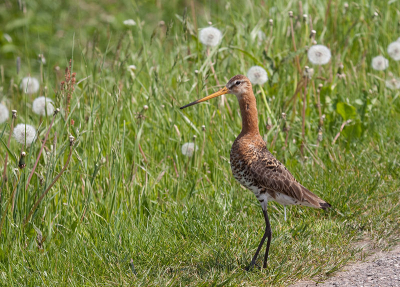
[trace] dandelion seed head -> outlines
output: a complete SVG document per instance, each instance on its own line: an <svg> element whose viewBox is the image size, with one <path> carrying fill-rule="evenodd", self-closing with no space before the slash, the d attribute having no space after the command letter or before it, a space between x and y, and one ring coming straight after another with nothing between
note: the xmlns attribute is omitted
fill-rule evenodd
<svg viewBox="0 0 400 287"><path fill-rule="evenodd" d="M52 100L48 98L42 96L37 98L33 101L32 108L34 112L35 113L41 116L46 116L46 112L47 114L47 116L51 116L54 114L55 108Z"/></svg>
<svg viewBox="0 0 400 287"><path fill-rule="evenodd" d="M247 75L252 84L257 85L255 84L262 85L268 80L268 75L265 69L259 66L253 66L248 70Z"/></svg>
<svg viewBox="0 0 400 287"><path fill-rule="evenodd" d="M6 106L2 104L0 104L0 124L6 121L9 117L9 112Z"/></svg>
<svg viewBox="0 0 400 287"><path fill-rule="evenodd" d="M39 61L43 64L46 64L46 59L43 54L38 54Z"/></svg>
<svg viewBox="0 0 400 287"><path fill-rule="evenodd" d="M374 57L372 60L372 68L376 70L384 70L389 67L389 63L388 59L387 59L381 55L380 56Z"/></svg>
<svg viewBox="0 0 400 287"><path fill-rule="evenodd" d="M182 154L186 156L191 157L193 156L194 152L198 150L198 147L193 143L189 142L182 145Z"/></svg>
<svg viewBox="0 0 400 287"><path fill-rule="evenodd" d="M318 65L322 65L327 64L330 60L331 56L331 52L329 48L323 45L315 45L311 46L307 53L308 57L308 58L312 64Z"/></svg>
<svg viewBox="0 0 400 287"><path fill-rule="evenodd" d="M218 45L222 37L222 34L220 30L216 28L212 27L208 27L200 30L199 34L199 38L200 42L204 45L213 47L214 46Z"/></svg>
<svg viewBox="0 0 400 287"><path fill-rule="evenodd" d="M136 66L134 65L129 65L128 68L129 71L135 71L136 70Z"/></svg>
<svg viewBox="0 0 400 287"><path fill-rule="evenodd" d="M21 84L20 83L20 88L24 93L29 94L33 94L37 92L38 92L39 88L40 87L39 82L36 78L30 77L25 77L24 79L23 77Z"/></svg>
<svg viewBox="0 0 400 287"><path fill-rule="evenodd" d="M136 24L136 22L132 19L128 19L124 21L123 20L123 24L127 26L135 26Z"/></svg>
<svg viewBox="0 0 400 287"><path fill-rule="evenodd" d="M311 79L314 73L314 69L312 68L307 67L309 66L305 66L305 69L303 73L303 76L308 77L306 78Z"/></svg>
<svg viewBox="0 0 400 287"><path fill-rule="evenodd" d="M388 46L387 51L391 58L392 58L397 61L400 60L400 42L396 42L398 41L394 42L393 42Z"/></svg>
<svg viewBox="0 0 400 287"><path fill-rule="evenodd" d="M16 141L21 144L25 144L25 139L26 141L26 145L29 146L30 146L35 139L36 137L36 131L34 127L30 125L23 124L19 124L14 128L13 133L13 135Z"/></svg>
<svg viewBox="0 0 400 287"><path fill-rule="evenodd" d="M398 78L393 78L389 80L386 80L386 87L393 90L400 89L400 79Z"/></svg>

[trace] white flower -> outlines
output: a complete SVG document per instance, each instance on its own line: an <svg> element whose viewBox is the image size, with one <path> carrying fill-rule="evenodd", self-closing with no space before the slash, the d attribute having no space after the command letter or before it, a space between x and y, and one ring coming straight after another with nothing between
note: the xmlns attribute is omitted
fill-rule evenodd
<svg viewBox="0 0 400 287"><path fill-rule="evenodd" d="M0 124L6 121L9 117L9 112L7 108L7 107L2 104L0 104Z"/></svg>
<svg viewBox="0 0 400 287"><path fill-rule="evenodd" d="M212 27L208 27L200 30L199 37L200 42L205 45L208 46L214 46L218 45L222 37L222 35L221 31L216 28Z"/></svg>
<svg viewBox="0 0 400 287"><path fill-rule="evenodd" d="M192 157L194 153L194 151L197 151L198 149L198 147L193 143L190 142L188 143L183 144L182 149L182 154L189 157Z"/></svg>
<svg viewBox="0 0 400 287"><path fill-rule="evenodd" d="M329 48L323 45L314 45L309 48L309 49L307 54L309 59L312 64L321 65L327 64L330 60L331 56L331 52Z"/></svg>
<svg viewBox="0 0 400 287"><path fill-rule="evenodd" d="M396 41L397 42L393 42L390 44L389 45L387 49L388 53L393 59L397 61L400 60L400 43Z"/></svg>
<svg viewBox="0 0 400 287"><path fill-rule="evenodd" d="M268 80L268 76L266 70L263 68L259 66L253 66L248 70L247 75L252 84L256 85L257 84L262 85Z"/></svg>
<svg viewBox="0 0 400 287"><path fill-rule="evenodd" d="M123 24L127 26L135 26L136 24L136 23L133 19L130 19L123 21Z"/></svg>
<svg viewBox="0 0 400 287"><path fill-rule="evenodd" d="M385 70L389 65L389 60L384 57L380 55L381 56L374 57L372 60L372 68L376 70Z"/></svg>
<svg viewBox="0 0 400 287"><path fill-rule="evenodd" d="M393 78L389 80L386 80L386 87L393 90L398 89L400 89L400 79L398 78Z"/></svg>
<svg viewBox="0 0 400 287"><path fill-rule="evenodd" d="M33 103L32 108L35 113L41 116L46 116L46 112L47 112L47 116L52 116L55 110L53 103L54 102L50 99L42 96L37 98L33 101Z"/></svg>
<svg viewBox="0 0 400 287"><path fill-rule="evenodd" d="M128 71L132 71L132 72L136 70L136 66L134 65L129 65L128 67Z"/></svg>
<svg viewBox="0 0 400 287"><path fill-rule="evenodd" d="M26 77L24 78L23 78L21 83L20 88L24 93L29 94L33 94L39 91L39 82L36 78L30 77Z"/></svg>
<svg viewBox="0 0 400 287"><path fill-rule="evenodd" d="M29 146L30 146L35 139L36 137L36 131L34 127L30 125L23 124L19 124L14 128L13 135L17 142L19 142L21 144L25 144L25 139L26 141L26 145Z"/></svg>

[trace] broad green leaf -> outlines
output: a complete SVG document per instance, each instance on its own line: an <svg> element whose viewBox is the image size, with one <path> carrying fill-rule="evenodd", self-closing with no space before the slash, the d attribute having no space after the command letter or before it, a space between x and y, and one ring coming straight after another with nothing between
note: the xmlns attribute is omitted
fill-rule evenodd
<svg viewBox="0 0 400 287"><path fill-rule="evenodd" d="M336 110L342 117L344 120L345 121L356 118L357 115L356 108L351 105L348 104L343 102L339 102L337 105Z"/></svg>

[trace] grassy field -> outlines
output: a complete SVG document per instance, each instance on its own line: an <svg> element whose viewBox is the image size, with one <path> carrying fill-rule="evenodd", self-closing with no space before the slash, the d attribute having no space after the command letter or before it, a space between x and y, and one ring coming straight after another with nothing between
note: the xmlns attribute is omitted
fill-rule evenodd
<svg viewBox="0 0 400 287"><path fill-rule="evenodd" d="M400 109L399 90L387 88L385 81L400 76L400 64L388 55L387 46L400 37L400 4L395 1L361 1L345 5L344 1L206 1L111 1L6 1L0 4L0 65L1 70L0 103L19 112L14 124L27 123L38 129L38 139L29 147L22 147L13 137L6 149L11 127L11 119L0 125L0 171L3 176L5 154L9 151L6 173L8 180L1 182L0 285L17 286L286 286L303 278L324 278L348 262L362 258L363 254L355 243L368 238L379 248L388 248L399 241L400 219L400 183L399 179ZM218 106L218 99L180 111L179 107L218 89L232 76L245 73L253 65L263 66L269 72L269 80L264 86L253 86L257 99L261 133L274 156L281 160L300 182L333 206L328 212L298 207L287 207L288 221L284 222L282 205L269 202L269 213L273 233L268 270L245 271L265 230L261 209L254 195L240 186L232 176L229 161L230 146L242 128L236 96L227 95L227 106ZM53 117L40 117L32 112L32 102L38 95L50 97L62 111L55 118L32 179L28 180ZM326 66L314 66L308 61L306 51L313 44L309 36L312 29L316 30L315 42L330 47L333 56ZM198 30L209 25L222 30L223 38L219 45L207 50L198 40ZM40 80L40 90L32 95L25 95L20 88L21 79L30 75ZM76 79L74 91L60 88L71 59ZM371 68L372 58L381 54L390 60L388 69L379 72ZM192 141L199 147L192 157L182 155L181 146ZM319 96L324 117L321 142L317 142L320 117L317 103ZM314 75L307 81L302 77L306 65L315 69ZM18 170L18 161L22 150L26 152L26 168ZM262 96L264 92L273 114L269 115ZM127 27L122 21L133 18L137 25ZM351 119L335 141L343 123ZM76 139L70 149L69 135ZM47 61L41 61L37 54L42 54ZM288 11L293 11L294 18L289 18ZM258 38L260 30L266 37ZM286 112L286 122L280 115ZM59 178L48 188L59 173ZM37 200L47 191L42 201Z"/></svg>

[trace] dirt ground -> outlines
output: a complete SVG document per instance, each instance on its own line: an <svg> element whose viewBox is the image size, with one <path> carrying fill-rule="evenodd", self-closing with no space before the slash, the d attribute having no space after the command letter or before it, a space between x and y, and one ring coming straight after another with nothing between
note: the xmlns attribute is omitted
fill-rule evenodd
<svg viewBox="0 0 400 287"><path fill-rule="evenodd" d="M384 287L391 287L393 286L400 287L400 244L388 252L377 252L368 257L363 262L359 262L347 265L327 279L323 282L307 281L302 281L290 286L293 287L311 287L315 286L322 287L341 287L354 286L365 287L369 286Z"/></svg>

